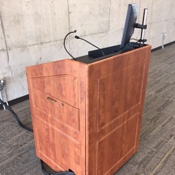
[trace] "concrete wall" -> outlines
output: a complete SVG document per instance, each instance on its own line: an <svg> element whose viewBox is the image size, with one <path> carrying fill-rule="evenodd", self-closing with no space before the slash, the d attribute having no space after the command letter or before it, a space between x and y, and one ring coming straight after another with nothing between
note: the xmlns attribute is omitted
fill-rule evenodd
<svg viewBox="0 0 175 175"><path fill-rule="evenodd" d="M0 77L2 76L6 78L7 84L7 91L8 101L28 94L25 72L25 67L27 66L65 58L69 58L63 47L63 39L67 32L77 29L77 34L92 42L100 47L120 44L128 3L137 3L139 7L139 20L141 23L143 7L148 7L149 11L148 16L148 28L146 33L146 37L153 48L161 46L162 42L162 33L166 31L167 35L165 43L175 41L175 0L125 0L0 0ZM78 56L87 54L87 51L94 48L83 42L70 37L67 41L67 45L70 51L75 57ZM134 36L139 37L138 31L136 31Z"/></svg>

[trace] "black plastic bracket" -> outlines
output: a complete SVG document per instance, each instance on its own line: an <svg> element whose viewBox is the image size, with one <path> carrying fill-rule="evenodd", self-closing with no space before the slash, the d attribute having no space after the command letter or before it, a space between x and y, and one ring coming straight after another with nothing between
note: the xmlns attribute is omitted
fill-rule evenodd
<svg viewBox="0 0 175 175"><path fill-rule="evenodd" d="M138 42L142 42L143 43L147 42L147 39L139 39Z"/></svg>
<svg viewBox="0 0 175 175"><path fill-rule="evenodd" d="M147 29L147 25L144 25L137 23L135 24L135 28L143 29Z"/></svg>

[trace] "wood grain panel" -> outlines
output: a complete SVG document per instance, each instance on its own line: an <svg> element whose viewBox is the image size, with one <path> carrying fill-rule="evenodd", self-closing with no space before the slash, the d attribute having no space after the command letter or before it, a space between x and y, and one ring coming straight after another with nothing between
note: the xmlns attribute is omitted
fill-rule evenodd
<svg viewBox="0 0 175 175"><path fill-rule="evenodd" d="M77 78L74 77L69 75L59 75L57 76L41 77L37 78L33 78L33 80L32 80L34 88L38 89L62 101L75 107L78 107L79 101L78 103L79 97L78 91L79 93L78 86L79 86Z"/></svg>
<svg viewBox="0 0 175 175"><path fill-rule="evenodd" d="M139 143L139 139L142 115L143 106L148 70L150 54L150 46L146 46L146 47L138 49L119 55L113 56L107 59L101 60L90 65L89 66L87 104L88 110L87 117L88 115L87 132L87 145L88 149L86 153L88 163L87 165L88 167L87 174L104 175L112 175L137 151ZM132 137L133 138L128 138L124 136L128 141L121 140L121 142L115 144L113 140L115 134L120 138L117 131L112 137L110 137L107 139L98 146L97 146L99 142L103 137L107 137L111 132L112 134L115 127L118 127L119 123L125 122L125 119L129 119L137 113L138 114L131 123L133 123L133 126L129 124L124 126L128 127L128 133L134 129L134 133L128 137ZM125 155L122 154L122 158L120 158L120 152L124 152L124 147L119 146L125 144L123 145L129 145L125 149ZM132 150L133 143L133 139L136 144ZM115 155L118 159L113 158ZM121 132L120 134L122 135L125 133ZM103 149L103 144L106 146ZM100 154L104 156L99 157ZM136 126L134 122L137 122ZM106 153L103 155L103 151ZM107 160L104 158L107 156ZM99 153L101 149L103 150ZM102 163L103 169L101 166ZM103 161L101 162L101 158Z"/></svg>
<svg viewBox="0 0 175 175"><path fill-rule="evenodd" d="M141 62L118 70L99 78L99 83L98 87L99 91L99 102L96 103L99 104L98 110L99 108L98 115L98 128L100 129L110 122L114 120L118 117L123 113L129 110L140 103L141 89L142 80L143 76L143 62Z"/></svg>
<svg viewBox="0 0 175 175"><path fill-rule="evenodd" d="M140 107L140 105L137 105L135 106L128 111L127 111L119 116L114 120L111 121L113 122L111 122L100 130L98 132L98 139L96 140L101 140L104 136L108 135L110 132L114 130L128 120L137 113Z"/></svg>
<svg viewBox="0 0 175 175"><path fill-rule="evenodd" d="M75 173L79 168L80 167L76 166L80 164L80 146L78 142L71 139L70 139L68 135L64 134L64 132L59 130L55 128L51 125L44 121L38 118L35 119L35 124L42 127L35 132L36 136L37 134L38 143L39 155L47 161L50 166L49 162L53 162L54 164L59 166L54 170L63 170L74 169ZM70 142L69 143L69 144L66 143Z"/></svg>
<svg viewBox="0 0 175 175"><path fill-rule="evenodd" d="M75 140L79 142L81 141L80 132L79 130L76 130L72 127L63 122L60 122L60 119L59 121L57 116L56 118L55 115L45 113L45 112L40 110L39 108L35 107L32 109L34 110L35 118L38 118L50 124L55 128L61 131L65 131L63 132L71 138L69 139L71 139Z"/></svg>
<svg viewBox="0 0 175 175"><path fill-rule="evenodd" d="M97 174L99 175L101 174L106 175L113 167L117 167L123 159L128 154L135 148L136 144L136 139L138 123L138 114L137 114L133 116L128 120L123 122L120 126L116 127L114 131L113 131L107 135L101 140L98 143L98 148L97 146L98 153L97 166L98 164L97 170L98 170Z"/></svg>

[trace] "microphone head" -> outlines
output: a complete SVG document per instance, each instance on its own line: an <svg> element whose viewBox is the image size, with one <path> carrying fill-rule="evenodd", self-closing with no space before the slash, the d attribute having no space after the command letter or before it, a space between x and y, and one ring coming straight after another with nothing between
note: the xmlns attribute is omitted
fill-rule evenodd
<svg viewBox="0 0 175 175"><path fill-rule="evenodd" d="M78 31L76 30L72 31L75 33Z"/></svg>
<svg viewBox="0 0 175 175"><path fill-rule="evenodd" d="M75 37L76 39L80 39L80 37L76 35Z"/></svg>

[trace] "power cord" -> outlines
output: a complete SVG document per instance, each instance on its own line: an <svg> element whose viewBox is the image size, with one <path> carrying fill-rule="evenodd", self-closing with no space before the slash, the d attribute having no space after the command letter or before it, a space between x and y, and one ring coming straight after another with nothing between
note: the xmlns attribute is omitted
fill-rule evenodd
<svg viewBox="0 0 175 175"><path fill-rule="evenodd" d="M5 102L0 99L0 103L4 106L5 106L5 108L9 110L15 118L20 126L24 129L28 131L33 132L33 129L26 126L22 123L17 115L12 109L12 108L5 103Z"/></svg>

